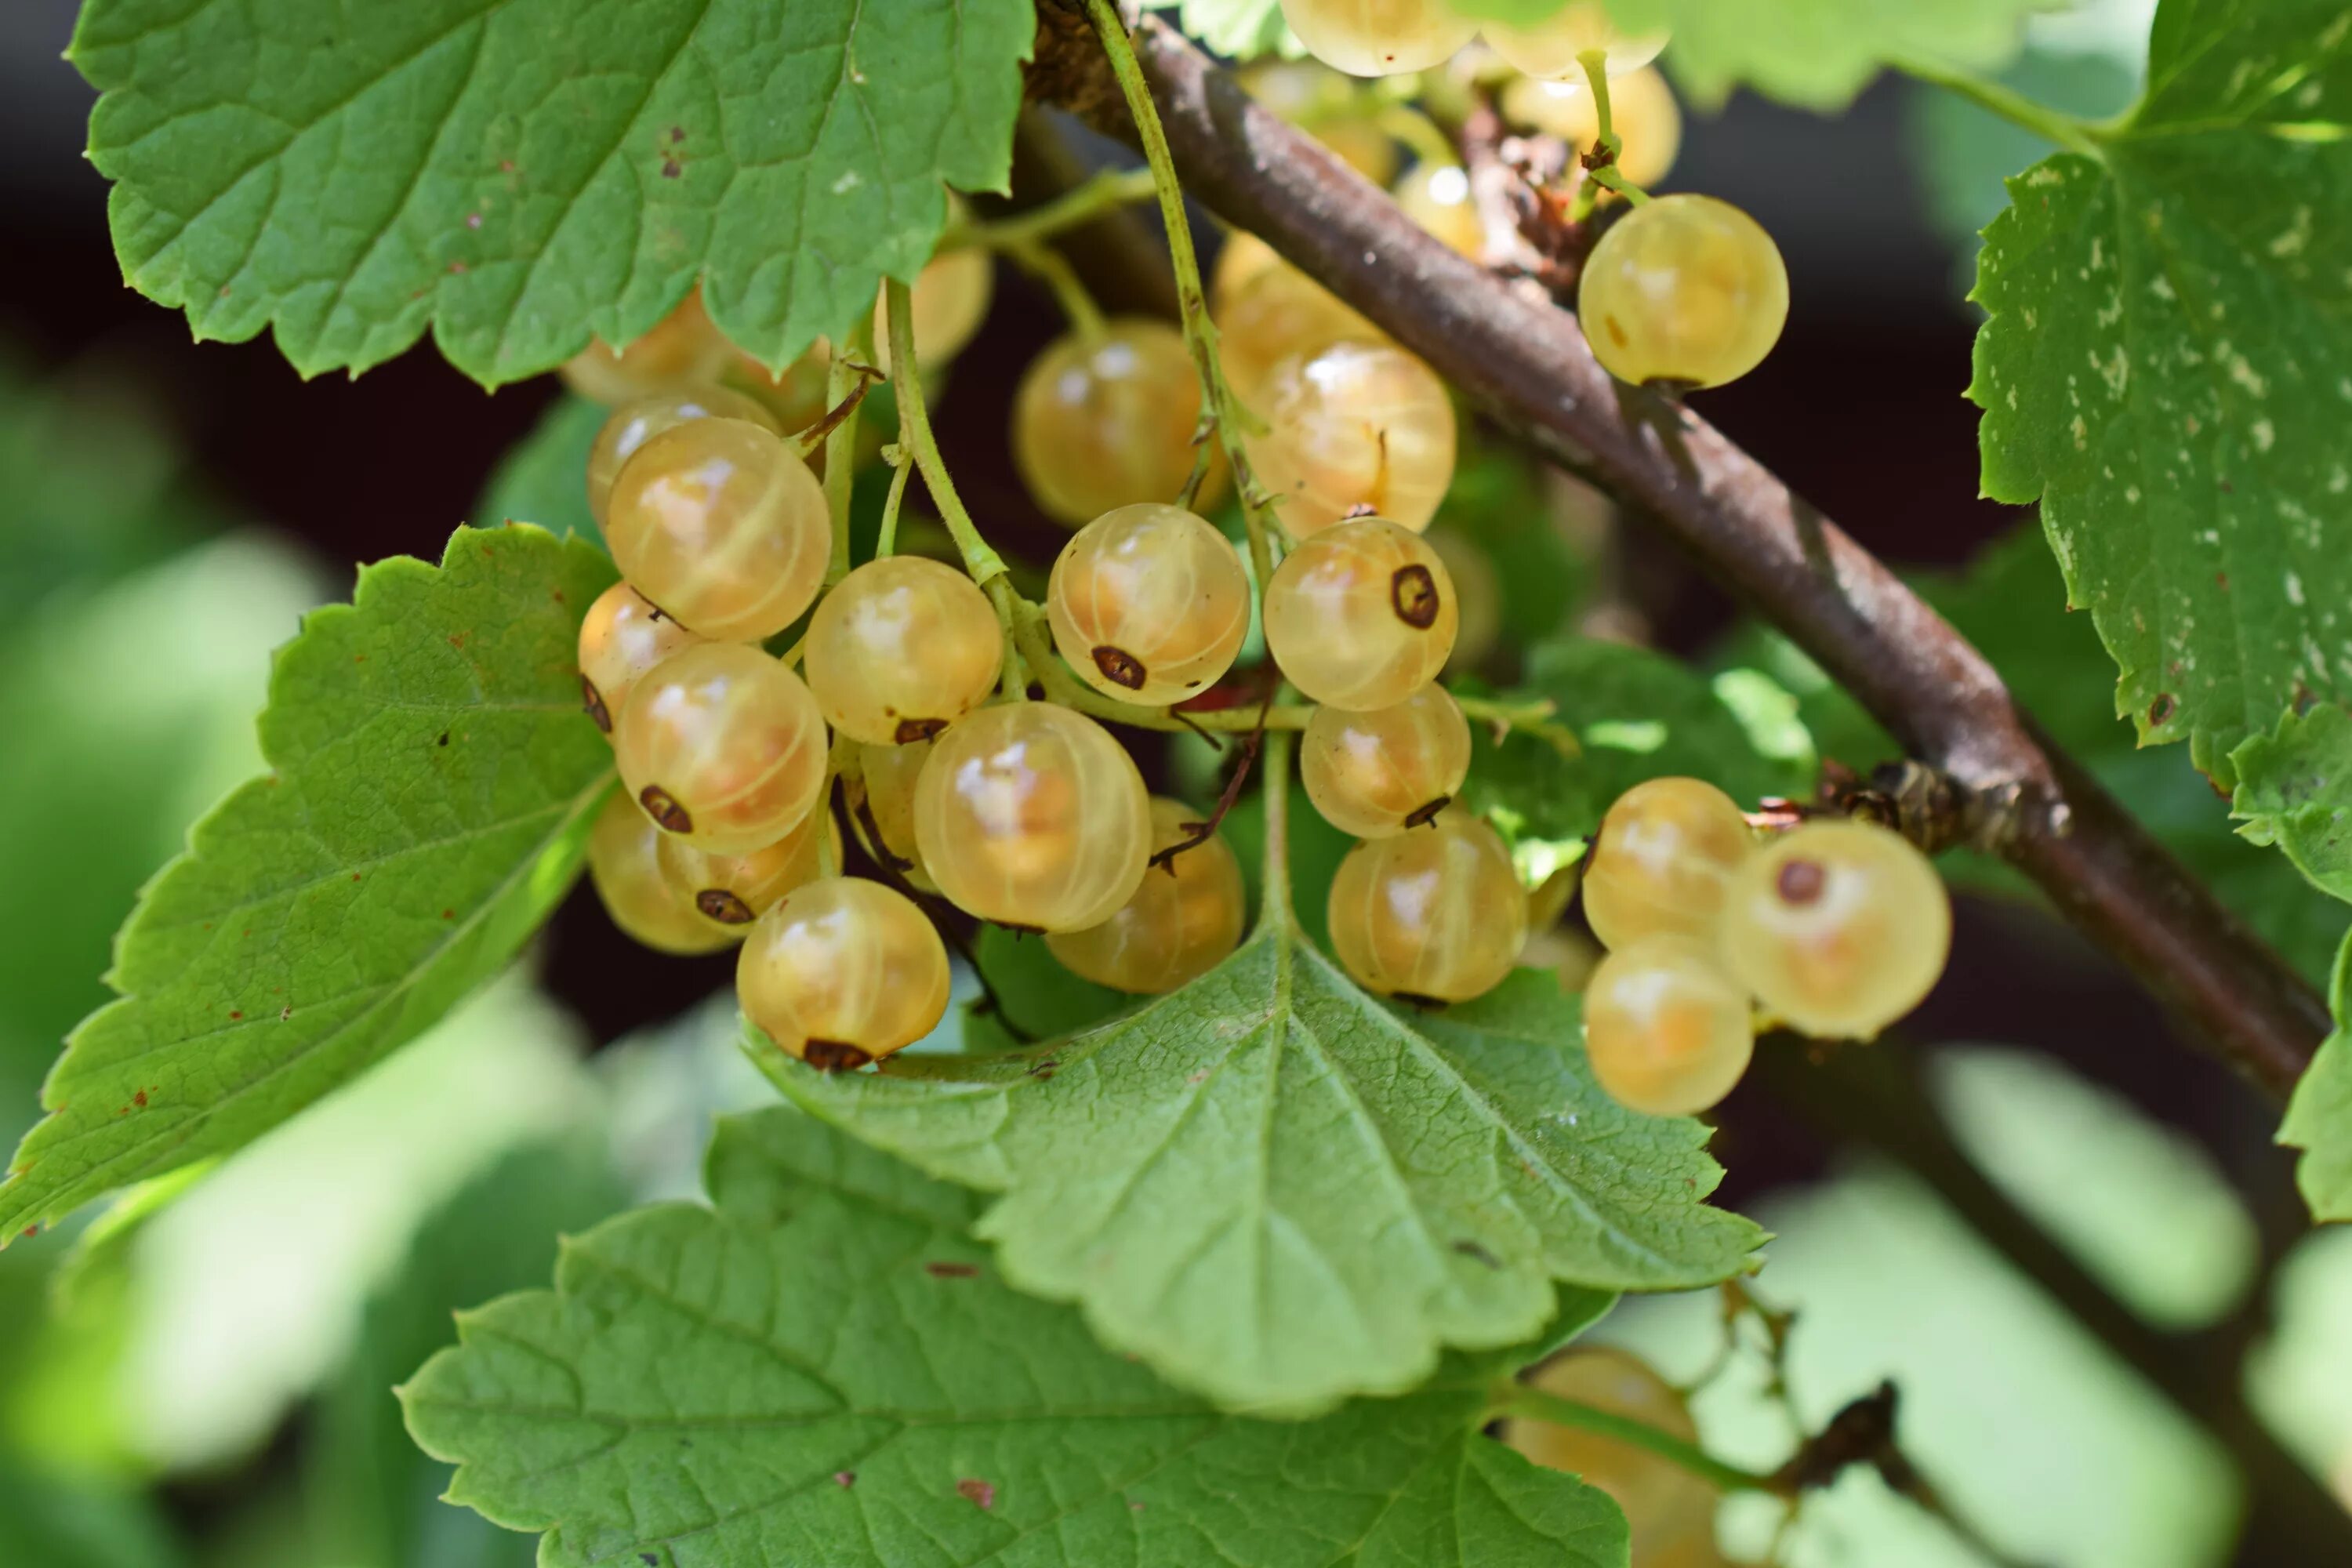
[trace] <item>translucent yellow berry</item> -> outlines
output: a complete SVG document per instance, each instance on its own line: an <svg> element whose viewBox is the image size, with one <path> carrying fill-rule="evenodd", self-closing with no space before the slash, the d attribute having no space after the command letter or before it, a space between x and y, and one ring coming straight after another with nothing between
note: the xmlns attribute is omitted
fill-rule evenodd
<svg viewBox="0 0 2352 1568"><path fill-rule="evenodd" d="M1579 284L1579 314L1588 339L1601 365L1622 381L1690 388L1712 387L1738 379L1762 362L1780 336L1789 310L1789 279L1780 251L1763 228L1740 209L1713 197L1677 193L1635 206L1605 232L1588 259Z"/></svg>
<svg viewBox="0 0 2352 1568"><path fill-rule="evenodd" d="M810 626L803 663L806 680L829 725L872 746L928 738L977 707L995 688L1003 660L1003 631L987 598L962 572L924 557L898 555L875 560L854 570L823 598Z"/></svg>
<svg viewBox="0 0 2352 1568"><path fill-rule="evenodd" d="M564 363L562 377L573 391L595 402L614 406L651 395L706 384L719 380L736 353L708 318L697 289L689 293L669 314L625 347L617 350L599 340Z"/></svg>
<svg viewBox="0 0 2352 1568"><path fill-rule="evenodd" d="M1347 834L1362 838L1385 837L1426 825L1453 800L1466 776L1471 756L1471 734L1458 702L1433 682L1390 707L1358 713L1322 706L1312 715L1299 742L1301 780L1312 803L1324 818Z"/></svg>
<svg viewBox="0 0 2352 1568"><path fill-rule="evenodd" d="M1181 493L1194 467L1201 399L1196 371L1176 327L1144 318L1118 318L1091 340L1075 331L1049 345L1024 374L1015 394L1012 433L1015 464L1041 510L1073 528L1120 505L1172 500Z"/></svg>
<svg viewBox="0 0 2352 1568"><path fill-rule="evenodd" d="M601 731L609 735L636 681L653 668L686 646L703 640L654 606L625 583L616 583L597 597L583 619L578 640L578 658L584 710Z"/></svg>
<svg viewBox="0 0 2352 1568"><path fill-rule="evenodd" d="M1446 0L1282 0L1282 12L1291 30L1308 52L1330 66L1354 76L1377 77L1424 69L1442 64L1468 43L1478 29L1477 23L1459 16Z"/></svg>
<svg viewBox="0 0 2352 1568"><path fill-rule="evenodd" d="M1328 927L1335 956L1361 984L1377 993L1427 1002L1461 1002L1488 992L1509 973L1525 942L1528 903L1507 847L1487 824L1457 809L1448 809L1421 830L1360 843L1345 857L1329 889Z"/></svg>
<svg viewBox="0 0 2352 1568"><path fill-rule="evenodd" d="M850 1070L896 1051L929 1034L944 1015L950 994L950 968L940 935L920 910L903 895L874 880L834 877L820 879L795 889L758 920L738 957L737 987L742 1012L781 1047L824 1071Z"/></svg>
<svg viewBox="0 0 2352 1568"><path fill-rule="evenodd" d="M1263 610L1267 647L1286 677L1314 701L1362 712L1398 703L1433 679L1453 649L1459 621L1452 584L1441 561L1426 541L1382 518L1363 518L1338 523L1298 543L1267 584Z"/></svg>
<svg viewBox="0 0 2352 1568"><path fill-rule="evenodd" d="M1581 55L1597 50L1605 55L1604 73L1612 79L1650 64L1669 41L1665 29L1629 34L1610 17L1604 0L1574 0L1543 21L1519 28L1489 21L1483 29L1486 41L1511 67L1534 78L1582 79Z"/></svg>
<svg viewBox="0 0 2352 1568"><path fill-rule="evenodd" d="M1366 509L1416 532L1428 525L1453 479L1457 433L1454 410L1444 384L1421 360L1391 345L1343 342L1284 361L1272 370L1257 406L1269 429L1247 441L1256 477L1272 498L1286 530L1295 538L1310 534Z"/></svg>
<svg viewBox="0 0 2352 1568"><path fill-rule="evenodd" d="M1149 797L1139 771L1120 744L1095 721L1052 702L1014 702L978 711L939 736L916 784L915 832L923 864L946 897L971 914L1003 924L1047 931L1079 930L1100 923L1128 901L1143 877L1150 843Z"/></svg>
<svg viewBox="0 0 2352 1568"><path fill-rule="evenodd" d="M604 532L620 571L645 596L695 631L710 637L748 643L784 630L808 608L821 585L831 549L831 524L822 488L803 460L769 427L736 418L706 418L682 424L651 437L623 465L613 485Z"/></svg>
<svg viewBox="0 0 2352 1568"><path fill-rule="evenodd" d="M608 798L592 826L587 850L591 879L601 902L616 926L638 942L663 952L688 955L714 952L728 946L734 938L711 927L697 914L679 886L667 879L658 856L658 843L665 836L625 794Z"/></svg>
<svg viewBox="0 0 2352 1568"><path fill-rule="evenodd" d="M1685 936L1710 945L1715 942L1731 878L1752 854L1756 844L1738 805L1714 785L1692 777L1660 777L1635 785L1619 797L1603 818L1581 886L1586 919L1603 943L1614 949L1655 934Z"/></svg>
<svg viewBox="0 0 2352 1568"><path fill-rule="evenodd" d="M713 854L743 855L773 844L803 821L818 803L826 773L825 728L814 699L791 669L756 647L731 643L698 643L678 652L641 679L618 719L614 737L616 763L628 793L661 827Z"/></svg>
<svg viewBox="0 0 2352 1568"><path fill-rule="evenodd" d="M1119 508L1092 521L1068 542L1055 563L1046 596L1049 620L1057 649L1082 679L1111 697L1160 707L1192 697L1212 685L1230 668L1244 639L1251 616L1248 577L1232 543L1199 515L1169 504L1145 503Z"/></svg>
<svg viewBox="0 0 2352 1568"><path fill-rule="evenodd" d="M664 393L633 401L615 409L601 428L591 448L586 470L586 487L591 513L601 527L605 520L611 489L622 465L653 437L692 420L713 417L744 420L781 434L783 428L765 405L751 396L719 386L701 386Z"/></svg>
<svg viewBox="0 0 2352 1568"><path fill-rule="evenodd" d="M1094 983L1129 993L1153 994L1172 991L1208 972L1235 949L1244 923L1244 892L1239 864L1231 847L1217 835L1197 842L1194 829L1205 827L1204 815L1175 800L1156 797L1150 803L1153 853L1190 844L1160 866L1148 869L1133 896L1105 922L1078 931L1047 935L1048 951L1066 967Z"/></svg>
<svg viewBox="0 0 2352 1568"><path fill-rule="evenodd" d="M1619 1103L1653 1116L1691 1115L1710 1109L1730 1092L1746 1071L1754 1047L1750 999L1709 948L1685 937L1650 936L1612 950L1594 970L1584 994L1584 1027L1589 1059L1598 1083Z"/></svg>
<svg viewBox="0 0 2352 1568"><path fill-rule="evenodd" d="M1726 895L1720 939L1731 972L1778 1019L1815 1037L1870 1038L1918 1005L1939 979L1948 955L1951 926L1948 894L1931 862L1906 840L1887 829L1854 821L1814 821L1791 830L1759 848L1732 878Z"/></svg>

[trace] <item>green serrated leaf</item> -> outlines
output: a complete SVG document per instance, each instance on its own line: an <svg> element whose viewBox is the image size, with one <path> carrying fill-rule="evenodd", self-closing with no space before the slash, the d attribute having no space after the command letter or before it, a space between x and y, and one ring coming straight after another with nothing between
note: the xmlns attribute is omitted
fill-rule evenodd
<svg viewBox="0 0 2352 1568"><path fill-rule="evenodd" d="M1574 733L1583 750L1570 761L1539 736L1516 732L1499 745L1479 730L1465 801L1475 811L1494 814L1519 835L1563 840L1590 835L1618 795L1653 776L1685 774L1706 778L1747 805L1767 795L1801 795L1809 790L1813 768L1810 743L1800 744L1790 708L1773 699L1774 682L1753 670L1727 685L1660 653L1597 639L1568 637L1538 646L1528 653L1527 679L1508 700L1550 700L1558 721Z"/></svg>
<svg viewBox="0 0 2352 1568"><path fill-rule="evenodd" d="M976 962L1003 1015L1002 1022L1018 1040L1036 1041L1076 1032L1134 1003L1136 999L1081 978L1055 960L1042 939L992 924L982 927L973 944Z"/></svg>
<svg viewBox="0 0 2352 1568"><path fill-rule="evenodd" d="M110 225L126 279L157 302L184 308L198 337L242 341L267 328L302 373L370 367L408 348L428 327L452 363L488 386L551 369L596 335L619 343L641 335L700 280L709 313L729 336L775 367L868 309L883 275L910 280L930 252L946 216L943 186L1002 189L1034 18L1030 0L415 0L321 14L305 0L95 0L84 7L69 57L101 95L92 117L89 157L111 181Z"/></svg>
<svg viewBox="0 0 2352 1568"><path fill-rule="evenodd" d="M1018 1289L1080 1304L1103 1342L1228 1405L1286 1413L1320 1411L1352 1394L1400 1393L1428 1377L1444 1346L1488 1348L1529 1338L1551 1312L1555 1281L1610 1291L1698 1287L1740 1272L1763 1235L1747 1220L1702 1205L1720 1177L1696 1121L1643 1118L1618 1108L1593 1083L1577 1044L1578 1009L1549 976L1522 973L1480 1001L1426 1015L1375 1002L1281 921L1270 922L1211 974L1128 1016L1065 1040L991 1057L901 1058L882 1075L819 1075L753 1038L753 1055L791 1098L856 1135L943 1178L1003 1194L977 1226Z"/></svg>
<svg viewBox="0 0 2352 1568"><path fill-rule="evenodd" d="M2352 901L2352 713L2331 704L2284 716L2273 732L2249 737L2231 756L2238 782L2231 810L2243 825L2240 831L2253 843L2278 847L2312 884L2340 900Z"/></svg>
<svg viewBox="0 0 2352 1568"><path fill-rule="evenodd" d="M656 1568L749 1568L775 1563L1017 1563L1034 1568L1148 1568L1210 1563L1252 1568L1622 1568L1628 1551L1624 1519L1600 1491L1533 1466L1476 1430L1510 1355L1452 1358L1431 1384L1400 1399L1352 1405L1312 1424L1275 1423L1222 1415L1094 1343L1076 1313L1009 1289L966 1229L976 1202L786 1110L723 1122L711 1163L717 1210L667 1205L620 1216L563 1247L553 1290L513 1296L460 1318L460 1344L433 1358L401 1393L413 1434L427 1451L460 1464L450 1497L511 1528L548 1531L538 1561L547 1568L646 1563ZM1561 1310L1589 1321L1607 1299L1575 1296Z"/></svg>
<svg viewBox="0 0 2352 1568"><path fill-rule="evenodd" d="M2128 121L2087 153L2061 153L2011 182L2011 206L1988 229L1975 297L1990 314L1978 339L1971 397L1982 406L1983 489L1997 500L2040 502L2073 602L2089 607L2121 674L2116 701L2147 742L2190 739L2195 763L2227 784L2227 752L2301 697L2344 695L2352 686L2352 628L2338 614L2352 591L2352 556L2334 536L2352 483L2339 433L2352 405L2352 281L2332 259L2352 245L2352 17L2337 0L2165 0L2151 41L2148 92Z"/></svg>
<svg viewBox="0 0 2352 1568"><path fill-rule="evenodd" d="M1685 95L1702 110L1718 108L1742 85L1794 106L1829 112L1844 108L1886 65L1909 58L1977 68L1999 66L2016 55L2025 17L2049 6L2049 0L1607 0L1612 14L1628 26L1645 30L1664 23L1673 33L1664 61Z"/></svg>
<svg viewBox="0 0 2352 1568"><path fill-rule="evenodd" d="M121 994L77 1028L42 1091L48 1116L26 1136L0 1190L0 1238L53 1221L91 1197L238 1147L367 1068L504 966L565 892L580 864L588 822L612 775L609 748L577 715L573 647L580 616L614 574L593 548L528 527L457 532L439 568L403 556L364 569L352 605L317 611L278 658L259 734L272 772L242 786L193 830L188 852L152 881L120 936L110 982Z"/></svg>
<svg viewBox="0 0 2352 1568"><path fill-rule="evenodd" d="M2277 1138L2281 1143L2305 1151L2297 1167L2298 1185L2316 1221L2352 1222L2352 935L2339 954L2330 991L2331 1012L2336 1023L2296 1087Z"/></svg>

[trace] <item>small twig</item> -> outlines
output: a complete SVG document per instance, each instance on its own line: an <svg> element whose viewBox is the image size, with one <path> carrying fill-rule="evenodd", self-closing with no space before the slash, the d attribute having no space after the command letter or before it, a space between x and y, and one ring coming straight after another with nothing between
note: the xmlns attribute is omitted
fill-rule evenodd
<svg viewBox="0 0 2352 1568"><path fill-rule="evenodd" d="M1130 204L1151 199L1157 187L1149 168L1101 172L1054 198L1011 217L957 226L941 237L939 251L975 246L1007 250L1036 245L1084 226Z"/></svg>
<svg viewBox="0 0 2352 1568"><path fill-rule="evenodd" d="M815 454L833 432L857 412L872 383L888 379L877 367L845 359L842 363L845 374L855 377L842 398L815 421L796 434L799 453L804 459Z"/></svg>
<svg viewBox="0 0 2352 1568"><path fill-rule="evenodd" d="M1179 826L1183 836L1180 842L1154 852L1147 862L1174 874L1174 858L1210 840L1236 802L1264 744L1265 734L1265 721L1273 707L1274 694L1271 690L1260 712L1258 725L1240 738L1232 772L1206 822L1187 822Z"/></svg>
<svg viewBox="0 0 2352 1568"><path fill-rule="evenodd" d="M1067 259L1049 246L1031 241L1003 245L1002 252L1022 268L1046 285L1075 333L1084 342L1101 338L1105 330L1105 317Z"/></svg>

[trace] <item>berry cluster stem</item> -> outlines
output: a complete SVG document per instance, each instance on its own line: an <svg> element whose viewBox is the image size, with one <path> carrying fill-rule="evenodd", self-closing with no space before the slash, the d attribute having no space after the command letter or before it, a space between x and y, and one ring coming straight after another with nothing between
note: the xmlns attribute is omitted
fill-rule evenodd
<svg viewBox="0 0 2352 1568"><path fill-rule="evenodd" d="M984 589L1007 574L1003 558L985 540L956 491L932 431L918 360L911 315L911 293L908 285L894 279L886 283L886 312L890 349L893 388L902 417L902 444L911 454L912 463L920 470L944 523L957 545L969 576Z"/></svg>
<svg viewBox="0 0 2352 1568"><path fill-rule="evenodd" d="M1213 421L1231 463L1248 536L1255 578L1261 595L1273 572L1274 561L1262 498L1250 473L1244 439L1248 419L1223 375L1183 195L1165 134L1124 22L1111 0L1087 0L1087 11L1135 124L1157 192L1177 285L1183 333L1202 383L1202 408Z"/></svg>
<svg viewBox="0 0 2352 1568"><path fill-rule="evenodd" d="M1288 821L1293 736L1289 731L1268 729L1265 737L1260 788L1264 802L1265 831L1262 868L1262 891L1259 928L1296 931L1288 861Z"/></svg>
<svg viewBox="0 0 2352 1568"><path fill-rule="evenodd" d="M1001 247L1001 253L1046 285L1080 341L1090 342L1102 337L1105 322L1101 310L1067 259L1047 244L1031 241L1009 242Z"/></svg>
<svg viewBox="0 0 2352 1568"><path fill-rule="evenodd" d="M1577 57L1594 99L1596 131L1594 157L1586 163L1585 175L1571 208L1571 221L1580 223L1591 216L1602 189L1613 192L1635 205L1646 204L1651 198L1645 191L1625 180L1615 164L1622 150L1622 140L1614 128L1605 50L1587 50Z"/></svg>
<svg viewBox="0 0 2352 1568"><path fill-rule="evenodd" d="M939 252L973 246L1006 250L1035 245L1084 226L1125 205L1154 196L1158 186L1149 169L1102 171L1052 200L1009 218L958 225L941 238Z"/></svg>
<svg viewBox="0 0 2352 1568"><path fill-rule="evenodd" d="M855 466L855 449L861 422L855 408L828 431L824 441L826 467L823 483L832 530L831 552L824 585L829 589L845 577L851 567L849 513ZM874 355L871 316L861 316L840 352L832 356L827 374L826 407L836 408L850 397L854 388L861 389Z"/></svg>

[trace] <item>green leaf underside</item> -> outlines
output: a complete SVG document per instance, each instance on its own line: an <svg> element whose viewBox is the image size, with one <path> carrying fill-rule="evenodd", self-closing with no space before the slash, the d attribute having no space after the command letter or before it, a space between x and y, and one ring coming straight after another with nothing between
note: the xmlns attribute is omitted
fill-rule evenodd
<svg viewBox="0 0 2352 1568"><path fill-rule="evenodd" d="M1507 813L1507 826L1538 837L1563 839L1588 836L1619 794L1645 779L1675 773L1704 777L1748 805L1768 795L1801 795L1811 785L1808 764L1759 751L1754 735L1703 674L1672 658L1646 650L1596 639L1570 637L1539 645L1529 652L1525 681L1510 695L1513 700L1549 699L1559 721L1575 733L1583 750L1572 764L1538 737L1515 733L1498 746L1483 728L1475 732L1475 755L1465 799L1474 811Z"/></svg>
<svg viewBox="0 0 2352 1568"><path fill-rule="evenodd" d="M2274 733L2249 738L2231 757L2239 780L2233 808L2247 837L2279 848L2313 884L2337 899L2352 902L2352 714L2331 704L2283 720ZM2352 1222L2352 937L2338 953L2329 992L2336 1026L2296 1088L2279 1140L2305 1151L2298 1171L2298 1182L2316 1219Z"/></svg>
<svg viewBox="0 0 2352 1568"><path fill-rule="evenodd" d="M581 862L587 824L612 775L609 749L578 712L574 646L580 616L614 574L604 557L587 545L520 527L455 534L438 568L402 556L363 569L352 604L316 611L278 658L259 732L272 772L239 788L193 829L189 851L155 878L119 936L110 984L121 994L78 1027L43 1089L47 1117L27 1135L0 1191L0 1238L53 1221L89 1198L242 1145L373 1065L505 965L565 892Z"/></svg>
<svg viewBox="0 0 2352 1568"><path fill-rule="evenodd" d="M429 325L447 359L487 385L555 366L595 335L621 343L647 330L700 279L710 314L729 336L775 367L868 309L883 275L910 279L929 254L946 216L941 182L969 189L1003 187L1034 16L1029 0L424 0L331 10L294 0L91 0L83 12L69 57L102 95L92 116L90 158L114 184L109 216L126 279L157 302L184 308L198 337L240 341L273 325L284 353L302 373L367 368L407 349Z"/></svg>
<svg viewBox="0 0 2352 1568"><path fill-rule="evenodd" d="M530 522L560 535L570 532L602 547L602 533L589 509L584 477L592 447L611 411L583 397L568 395L552 405L527 437L508 451L492 473L474 510L473 521L487 528L507 522Z"/></svg>
<svg viewBox="0 0 2352 1568"><path fill-rule="evenodd" d="M1608 0L1612 16L1643 28L1663 21L1672 28L1672 41L1663 60L1677 84L1702 110L1719 108L1737 87L1745 86L1787 104L1825 111L1843 109L1888 64L1911 57L1976 68L2000 66L2017 53L2025 17L2049 7L2048 0Z"/></svg>
<svg viewBox="0 0 2352 1568"><path fill-rule="evenodd" d="M2316 1221L2352 1223L2352 935L2339 954L2330 992L2331 1012L2336 1023L2296 1087L2279 1133L2279 1142L2304 1151L2297 1171L2298 1184Z"/></svg>
<svg viewBox="0 0 2352 1568"><path fill-rule="evenodd" d="M2196 763L2227 783L2227 752L2298 700L2352 690L2352 560L2341 540L2352 479L2340 432L2352 411L2352 280L2337 260L2352 244L2352 17L2336 0L2166 0L2152 38L2148 93L2099 158L2063 153L2010 183L2011 207L1988 228L1975 297L1990 314L1979 337L1971 397L1982 406L1983 489L1997 500L2041 504L2074 603L2088 607L2121 673L2116 701L2147 742L2190 739Z"/></svg>
<svg viewBox="0 0 2352 1568"><path fill-rule="evenodd" d="M1553 1310L1555 1281L1606 1291L1698 1287L1740 1272L1764 1235L1749 1222L1701 1203L1721 1177L1695 1121L1646 1119L1621 1110L1593 1085L1577 1042L1577 1010L1548 977L1524 973L1480 1001L1425 1015L1376 1002L1277 921L1201 981L1083 1035L998 1056L894 1059L885 1074L820 1075L752 1037L753 1055L792 1099L851 1132L940 1177L1003 1194L979 1223L1011 1283L1048 1299L1078 1301L1103 1342L1226 1405L1291 1414L1321 1410L1356 1394L1398 1394L1428 1377L1444 1346L1481 1349L1527 1340Z"/></svg>
<svg viewBox="0 0 2352 1568"><path fill-rule="evenodd" d="M459 1318L460 1345L436 1355L401 1393L414 1436L427 1451L460 1465L449 1496L512 1528L550 1531L538 1560L547 1568L646 1563L657 1568L744 1568L789 1563L1158 1568L1174 1563L1254 1568L1618 1568L1628 1552L1623 1517L1599 1491L1536 1467L1475 1430L1511 1356L1453 1357L1425 1388L1298 1425L1223 1415L1095 1344L1074 1311L1008 1289L966 1231L977 1201L780 1109L722 1123L711 1161L716 1210L669 1205L627 1214L564 1246L554 1289L512 1296ZM1606 1301L1587 1298L1565 1309L1589 1320Z"/></svg>

